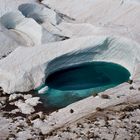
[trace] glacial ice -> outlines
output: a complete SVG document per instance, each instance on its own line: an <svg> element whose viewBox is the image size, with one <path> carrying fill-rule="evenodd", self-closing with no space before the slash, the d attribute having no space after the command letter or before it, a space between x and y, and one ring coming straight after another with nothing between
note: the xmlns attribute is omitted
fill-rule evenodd
<svg viewBox="0 0 140 140"><path fill-rule="evenodd" d="M34 89L44 83L47 76L55 71L72 66L76 64L81 64L87 62L98 61L111 62L122 65L130 71L132 78L136 73L140 58L139 35L138 31L139 29L139 4L131 3L127 1L123 4L118 0L108 0L105 2L102 0L83 0L82 2L78 0L68 0L67 2L63 0L61 3L57 0L44 0L42 4L38 4L33 1L28 1L24 0L16 4L12 0L11 4L16 6L14 8L11 6L11 10L5 10L6 12L2 14L1 21L2 32L4 32L2 39L7 41L4 48L2 43L0 46L1 51L0 56L8 55L6 58L0 61L0 86L2 86L6 92L23 91L27 91L31 89ZM64 15L74 20L69 23L63 19ZM62 19L60 23L58 20L58 14ZM10 49L12 53L8 56ZM2 5L2 12L4 8L4 5ZM9 45L12 41L13 45ZM41 25L38 20L41 20ZM80 3L79 7L76 6ZM49 9L46 4L50 7ZM30 10L26 10L30 8Z"/></svg>
<svg viewBox="0 0 140 140"><path fill-rule="evenodd" d="M17 48L18 46L22 46L25 45L25 42L16 34L10 30L8 30L1 25L0 26L0 59L4 58Z"/></svg>
<svg viewBox="0 0 140 140"><path fill-rule="evenodd" d="M95 37L94 35L89 37L85 37L70 39L66 41L60 42L44 45L44 47L24 48L19 48L14 51L10 56L0 62L1 67L0 68L0 76L1 80L0 82L0 86L2 86L6 92L23 91L27 91L31 89L35 89L45 82L46 77L53 72L60 69L69 67L76 64L81 64L87 62L102 61L106 62L110 62L122 65L130 71L131 75L135 74L135 68L137 65L137 63L140 59L140 49L139 45L135 42L131 40L126 39L126 38L102 36ZM9 65L10 62L14 65ZM128 55L129 52L129 57Z"/></svg>
<svg viewBox="0 0 140 140"><path fill-rule="evenodd" d="M10 29L15 29L17 25L21 22L22 22L23 19L24 21L24 16L19 12L11 12L7 13L0 18L0 22L5 28Z"/></svg>
<svg viewBox="0 0 140 140"><path fill-rule="evenodd" d="M95 97L90 97L70 105L51 114L47 118L39 127L42 133L46 134L57 128L61 127L68 123L75 121L95 111L97 107L104 108L120 104L124 102L139 101L140 95L138 90L140 83L140 24L140 7L139 0L60 0L43 0L40 4L35 1L37 0L0 0L0 17L2 16L4 20L0 23L0 85L4 88L5 92L12 93L16 91L23 91L23 92L38 88L44 84L47 77L51 74L59 70L65 69L81 64L89 62L95 62L99 61L113 63L121 65L129 71L134 82L132 85L126 82L116 87L109 89ZM16 105L20 108L23 113L29 114L35 111L31 105L21 102L16 102ZM106 94L110 96L110 99L103 99L99 96ZM48 89L48 86L40 90L41 93ZM31 98L31 95L24 95L24 99ZM130 90L130 86L133 86L135 90ZM26 9L29 5L31 11ZM70 113L71 109L73 109L74 113Z"/></svg>

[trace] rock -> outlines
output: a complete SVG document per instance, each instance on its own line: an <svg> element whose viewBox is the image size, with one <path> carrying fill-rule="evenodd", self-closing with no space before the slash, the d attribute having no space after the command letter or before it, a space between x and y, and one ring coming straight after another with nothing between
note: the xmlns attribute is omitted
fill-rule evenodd
<svg viewBox="0 0 140 140"><path fill-rule="evenodd" d="M5 104L7 102L8 98L9 97L0 97L0 103Z"/></svg>
<svg viewBox="0 0 140 140"><path fill-rule="evenodd" d="M46 119L46 115L42 114L40 117L41 121L42 120Z"/></svg>
<svg viewBox="0 0 140 140"><path fill-rule="evenodd" d="M72 109L70 109L70 113L74 113L74 110Z"/></svg>
<svg viewBox="0 0 140 140"><path fill-rule="evenodd" d="M109 95L105 94L101 94L101 98L106 99L110 99Z"/></svg>
<svg viewBox="0 0 140 140"><path fill-rule="evenodd" d="M92 97L95 97L99 95L96 93L91 94L94 96Z"/></svg>
<svg viewBox="0 0 140 140"><path fill-rule="evenodd" d="M129 87L130 90L134 90L135 88L132 86Z"/></svg>
<svg viewBox="0 0 140 140"><path fill-rule="evenodd" d="M138 89L140 92L140 87Z"/></svg>
<svg viewBox="0 0 140 140"><path fill-rule="evenodd" d="M133 80L128 80L128 83L131 84L133 83Z"/></svg>
<svg viewBox="0 0 140 140"><path fill-rule="evenodd" d="M85 133L87 134L87 138L89 139L94 138L95 135L94 132L87 131L89 132Z"/></svg>
<svg viewBox="0 0 140 140"><path fill-rule="evenodd" d="M1 91L0 93L0 97L3 95Z"/></svg>
<svg viewBox="0 0 140 140"><path fill-rule="evenodd" d="M120 120L125 119L126 115L127 114L123 113L121 114L120 114L119 118Z"/></svg>
<svg viewBox="0 0 140 140"><path fill-rule="evenodd" d="M0 98L2 96L4 91L3 90L1 86L0 88Z"/></svg>
<svg viewBox="0 0 140 140"><path fill-rule="evenodd" d="M77 123L77 127L82 128L84 128L83 124L79 123Z"/></svg>
<svg viewBox="0 0 140 140"><path fill-rule="evenodd" d="M33 114L29 116L28 119L32 121L33 120L38 119L36 118L40 118L41 117L37 114Z"/></svg>
<svg viewBox="0 0 140 140"><path fill-rule="evenodd" d="M14 140L16 138L15 134L9 134L7 140L8 138L8 140L13 138Z"/></svg>
<svg viewBox="0 0 140 140"><path fill-rule="evenodd" d="M99 107L98 108L97 106L96 111L103 111L103 109Z"/></svg>
<svg viewBox="0 0 140 140"><path fill-rule="evenodd" d="M100 123L99 121L95 121L94 124L94 125L99 127Z"/></svg>
<svg viewBox="0 0 140 140"><path fill-rule="evenodd" d="M27 122L28 126L31 126L32 124L30 120L28 119L26 119L26 124Z"/></svg>

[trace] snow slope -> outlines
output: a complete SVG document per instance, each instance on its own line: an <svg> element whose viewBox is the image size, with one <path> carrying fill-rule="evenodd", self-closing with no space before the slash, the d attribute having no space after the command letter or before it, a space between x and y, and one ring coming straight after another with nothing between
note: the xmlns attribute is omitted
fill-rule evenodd
<svg viewBox="0 0 140 140"><path fill-rule="evenodd" d="M139 34L140 26L139 24L140 20L140 2L137 0L88 0L61 0L61 2L58 0L44 0L43 3L46 4L62 13L74 18L76 23L89 23L93 25L98 27L102 27L106 30L106 34L111 34L121 35L130 38L135 41L140 42L140 32Z"/></svg>
<svg viewBox="0 0 140 140"><path fill-rule="evenodd" d="M13 1L9 0L0 0L0 16L1 16L8 12L12 12L13 10L17 10L19 5L25 3L30 2L34 2L37 0L11 0Z"/></svg>

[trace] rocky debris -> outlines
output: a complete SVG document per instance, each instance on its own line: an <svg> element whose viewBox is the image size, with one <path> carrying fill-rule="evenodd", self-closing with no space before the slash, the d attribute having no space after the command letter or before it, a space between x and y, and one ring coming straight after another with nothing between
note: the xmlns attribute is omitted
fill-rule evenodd
<svg viewBox="0 0 140 140"><path fill-rule="evenodd" d="M94 93L92 94L93 96L94 97L98 96L98 93Z"/></svg>
<svg viewBox="0 0 140 140"><path fill-rule="evenodd" d="M1 105L1 109L0 118L4 118L11 120L8 124L9 129L6 135L7 138L9 134L14 134L17 140L21 136L26 133L28 138L32 138L36 140L40 139L44 139L51 140L60 138L65 139L86 139L84 140L93 139L100 139L104 138L108 140L109 139L117 138L121 140L122 132L127 135L128 134L127 140L129 140L129 134L132 133L132 136L137 138L140 125L139 117L140 113L140 103L133 104L135 103L128 103L128 98L126 103L120 104L113 107L105 108L99 105L100 106L95 107L95 113L88 114L88 116L84 116L79 120L70 124L68 123L59 128L55 127L57 125L58 121L56 121L54 117L52 121L50 121L50 118L55 112L50 115L46 112L47 109L45 108L40 100L33 91L25 93L19 93L8 94L4 92L1 87L0 91L1 99L0 97ZM122 93L117 95L115 97L109 94L100 94L95 97L91 97L92 100L100 100L101 102L112 101L113 97L116 101L118 95L120 100L121 98L127 96ZM43 129L40 128L45 125L51 125L54 129L48 133L45 134ZM78 113L77 109L72 106L67 110L68 114L73 116ZM62 110L57 110L56 113L61 113ZM132 128L136 133L134 136L134 132L131 132ZM133 91L138 91L138 88ZM131 92L132 93L133 89ZM116 130L117 127L117 132Z"/></svg>
<svg viewBox="0 0 140 140"><path fill-rule="evenodd" d="M43 114L43 112L39 112L38 114L41 120L47 119L47 115Z"/></svg>
<svg viewBox="0 0 140 140"><path fill-rule="evenodd" d="M130 90L134 90L136 89L132 86L130 86L129 88Z"/></svg>
<svg viewBox="0 0 140 140"><path fill-rule="evenodd" d="M34 112L36 112L36 113L42 110L43 111L46 113L45 110L45 108L40 100L40 97L36 97L36 94L31 91L30 92L22 93L16 92L18 93L9 94L5 93L1 87L0 90L0 106L1 110L2 110L15 115L16 114L30 114ZM42 120L44 118L43 114L42 116Z"/></svg>
<svg viewBox="0 0 140 140"><path fill-rule="evenodd" d="M17 137L13 134L9 134L7 138L7 140L15 139Z"/></svg>
<svg viewBox="0 0 140 140"><path fill-rule="evenodd" d="M110 99L109 95L105 94L101 94L101 98L106 99Z"/></svg>
<svg viewBox="0 0 140 140"><path fill-rule="evenodd" d="M7 133L3 135L3 139L22 139L23 136L26 139L42 140L47 139L47 140L70 139L82 140L81 139L87 140L91 139L100 140L110 140L117 139L122 140L122 137L128 140L135 139L139 139L140 133L139 135L140 129L140 103L123 103L112 107L106 108L97 107L95 113L92 113L74 122L66 124L60 128L55 129L46 134L42 134L42 130L40 129L50 117L45 111L39 97L36 97L33 92L23 93L14 93L10 95L6 93L1 89L1 99L0 97L2 111L0 114L0 119L6 118L11 122L7 122L7 126L8 130L3 130ZM94 98L99 97L98 99L110 99L111 101L110 95L102 94ZM70 114L76 113L73 107L69 109ZM3 133L3 131L0 127L0 133ZM51 125L55 125L54 120ZM125 138L124 136L125 133Z"/></svg>
<svg viewBox="0 0 140 140"><path fill-rule="evenodd" d="M32 121L41 117L37 114L33 114L29 116L28 119Z"/></svg>
<svg viewBox="0 0 140 140"><path fill-rule="evenodd" d="M127 83L132 84L133 82L133 80L131 79L127 81L129 82Z"/></svg>
<svg viewBox="0 0 140 140"><path fill-rule="evenodd" d="M44 111L43 112L37 108L38 105L41 106L42 110L46 110L45 109L45 108L39 100L40 99L39 97L35 97L35 93L31 92L25 93L18 93L8 94L4 92L2 88L0 88L0 110L1 108L0 117L0 139L2 140L6 140L25 139L25 140L30 139L40 140L44 139L44 136L41 135L41 131L38 129L39 125L43 125L40 123L43 123L44 120L47 119L47 113ZM2 129L3 124L2 123L6 124L4 125L5 129ZM6 123L5 121L6 119Z"/></svg>
<svg viewBox="0 0 140 140"><path fill-rule="evenodd" d="M92 140L124 140L124 139L128 140L137 139L135 140L140 139L140 113L140 104L138 103L132 103L131 105L128 103L123 103L125 104L118 105L105 109L101 112L96 112L75 122L65 126L52 132L49 133L52 134L47 136L47 140L56 140L60 138L61 135L61 139L73 139L80 140L82 139L87 140L91 139ZM128 110L130 109L126 109L130 107L132 109Z"/></svg>
<svg viewBox="0 0 140 140"><path fill-rule="evenodd" d="M72 109L70 109L70 113L74 113L74 110Z"/></svg>
<svg viewBox="0 0 140 140"><path fill-rule="evenodd" d="M98 108L97 106L96 111L103 111L103 109L99 107Z"/></svg>

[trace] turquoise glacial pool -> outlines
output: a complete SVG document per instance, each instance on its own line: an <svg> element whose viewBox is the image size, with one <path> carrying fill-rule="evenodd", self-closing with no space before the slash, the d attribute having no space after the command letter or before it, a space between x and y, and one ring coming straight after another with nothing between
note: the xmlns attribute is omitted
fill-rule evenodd
<svg viewBox="0 0 140 140"><path fill-rule="evenodd" d="M47 85L49 88L42 94L40 96L45 105L45 106L55 108L61 108L66 106L72 103L90 96L96 93L98 93L110 88L114 87L120 84L129 80L130 74L128 70L120 65L114 63L104 62L91 62L89 63L85 63L80 65L76 65L71 67L59 70L53 73L48 76L45 82L45 84L38 88L38 90L42 88Z"/></svg>

